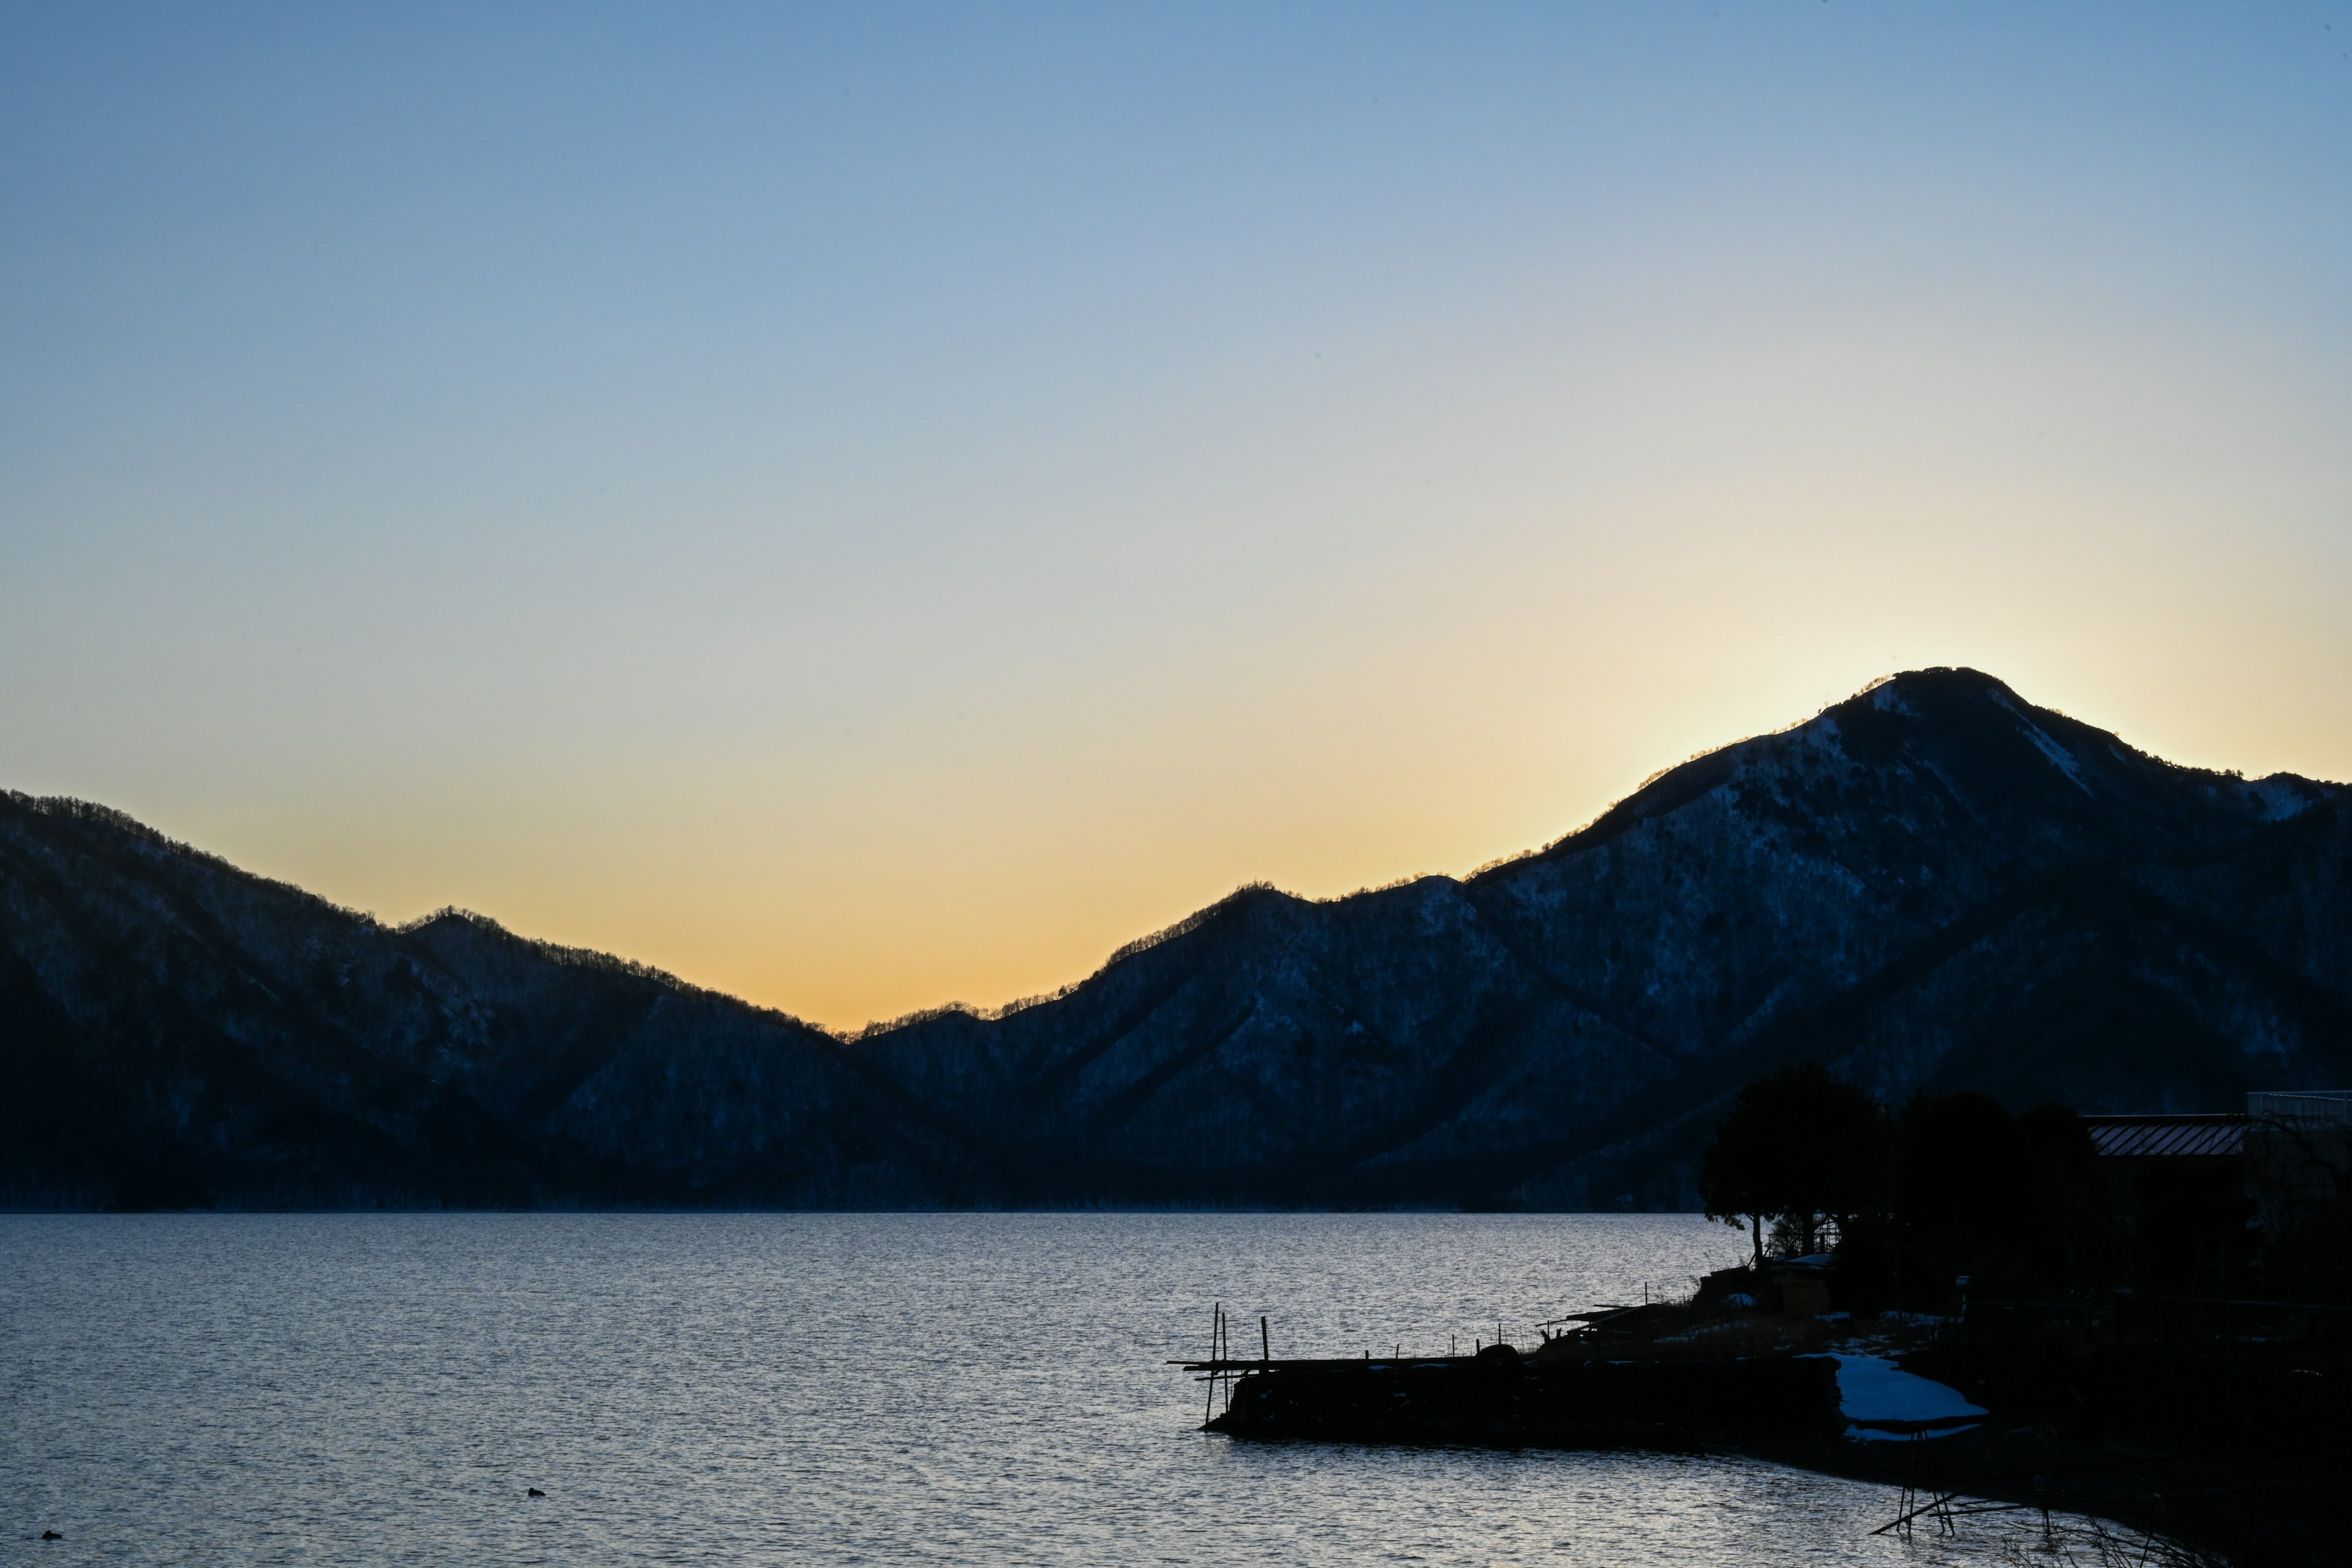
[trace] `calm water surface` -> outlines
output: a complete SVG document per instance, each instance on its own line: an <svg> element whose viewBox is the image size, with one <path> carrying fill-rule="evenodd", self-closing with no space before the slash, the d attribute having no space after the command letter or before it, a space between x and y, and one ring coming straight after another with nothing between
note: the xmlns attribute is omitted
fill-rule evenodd
<svg viewBox="0 0 2352 1568"><path fill-rule="evenodd" d="M1213 1299L1248 1325L1270 1316L1276 1355L1435 1350L1597 1300L1628 1300L1740 1258L1741 1237L1687 1215L0 1215L0 1563L1990 1563L2001 1539L1987 1528L1957 1544L1871 1538L1894 1506L1892 1492L1730 1458L1244 1445L1199 1432L1201 1390L1163 1360L1204 1352Z"/></svg>

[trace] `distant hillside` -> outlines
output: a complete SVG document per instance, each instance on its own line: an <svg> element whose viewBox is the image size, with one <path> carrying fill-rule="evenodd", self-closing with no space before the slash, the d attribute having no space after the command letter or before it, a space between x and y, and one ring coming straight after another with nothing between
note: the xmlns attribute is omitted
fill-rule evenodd
<svg viewBox="0 0 2352 1568"><path fill-rule="evenodd" d="M849 1041L616 960L530 942L459 912L394 929L175 844L103 807L7 795L0 810L0 1198L18 1205L757 1205L792 1206L1150 1204L1685 1206L1692 1163L1725 1094L1763 1067L1814 1056L1897 1100L1921 1086L1983 1088L2018 1105L2054 1098L2088 1110L2230 1108L2247 1088L2352 1083L2352 791L2282 774L2257 781L2168 765L1967 669L1904 674L1787 732L1742 742L1666 773L1580 833L1465 880L1440 877L1323 903L1248 888L1115 959L1066 994L995 1019L950 1009Z"/></svg>

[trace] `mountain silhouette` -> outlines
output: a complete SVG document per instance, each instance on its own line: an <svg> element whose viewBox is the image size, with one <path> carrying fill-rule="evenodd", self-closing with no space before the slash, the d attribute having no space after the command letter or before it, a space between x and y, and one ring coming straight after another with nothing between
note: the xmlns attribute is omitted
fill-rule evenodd
<svg viewBox="0 0 2352 1568"><path fill-rule="evenodd" d="M994 1016L950 1007L846 1038L612 957L532 942L457 910L394 928L177 844L103 806L7 795L0 806L0 1202L20 1206L762 1205L823 1207L1145 1205L1691 1207L1695 1159L1730 1091L1765 1068L1815 1058L1895 1101L1921 1088L1979 1088L2018 1106L2055 1099L2086 1111L2231 1109L2246 1089L2352 1082L2352 790L2284 774L2255 780L2166 763L1966 668L1898 675L1792 730L1740 742L1665 772L1580 831L1501 866L1322 901L1253 886L1126 950L1061 995Z"/></svg>

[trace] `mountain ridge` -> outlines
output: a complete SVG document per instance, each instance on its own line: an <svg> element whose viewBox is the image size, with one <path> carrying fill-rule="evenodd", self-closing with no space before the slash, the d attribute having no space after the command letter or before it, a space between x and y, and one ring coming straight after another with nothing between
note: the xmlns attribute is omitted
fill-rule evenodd
<svg viewBox="0 0 2352 1568"><path fill-rule="evenodd" d="M829 1031L610 956L534 942L455 910L394 928L173 842L109 809L8 796L0 805L0 1075L16 1086L0 1200L22 1205L615 1204L849 1206L1142 1204L1685 1206L1709 1109L1752 1070L1813 1055L1891 1096L1954 1084L2103 1108L2196 1109L2248 1087L2308 1087L2352 1068L2352 790L2283 773L2255 780L2165 763L1969 669L1895 675L1791 728L1719 747L1660 773L1578 830L1463 877L1431 876L1321 901L1254 883L1134 943L1062 992L990 1012L950 1005L852 1033Z"/></svg>

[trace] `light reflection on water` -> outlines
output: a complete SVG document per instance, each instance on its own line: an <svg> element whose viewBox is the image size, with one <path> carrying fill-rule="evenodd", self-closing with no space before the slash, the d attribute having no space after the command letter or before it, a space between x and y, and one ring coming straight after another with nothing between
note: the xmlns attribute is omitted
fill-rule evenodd
<svg viewBox="0 0 2352 1568"><path fill-rule="evenodd" d="M1891 1491L1739 1460L1640 1455L1252 1446L1197 1432L1202 1390L1163 1361L1206 1351L1211 1300L1223 1300L1254 1348L1258 1314L1271 1317L1276 1355L1439 1349L1598 1300L1625 1300L1739 1258L1741 1237L1690 1216L1155 1215L1 1215L0 1562L236 1563L1991 1563L1998 1525L1946 1544L1870 1537L1895 1504Z"/></svg>

